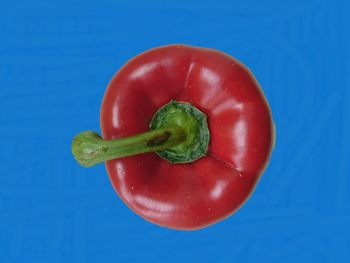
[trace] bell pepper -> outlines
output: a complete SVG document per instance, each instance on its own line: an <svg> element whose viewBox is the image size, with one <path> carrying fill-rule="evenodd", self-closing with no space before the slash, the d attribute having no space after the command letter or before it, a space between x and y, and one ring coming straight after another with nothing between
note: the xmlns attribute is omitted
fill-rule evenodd
<svg viewBox="0 0 350 263"><path fill-rule="evenodd" d="M252 73L235 58L216 50L177 44L152 49L137 56L124 65L111 80L104 95L100 116L103 139L96 132L88 131L80 133L73 139L72 151L77 161L82 165L88 167L104 161L111 183L120 197L132 210L145 219L159 225L176 229L189 230L203 228L227 217L240 208L253 191L268 162L274 143L274 126L269 105Z"/></svg>

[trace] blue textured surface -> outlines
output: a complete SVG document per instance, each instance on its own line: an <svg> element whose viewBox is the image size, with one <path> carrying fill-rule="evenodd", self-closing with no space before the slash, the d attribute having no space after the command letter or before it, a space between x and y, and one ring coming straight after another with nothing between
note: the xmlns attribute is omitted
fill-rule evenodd
<svg viewBox="0 0 350 263"><path fill-rule="evenodd" d="M0 135L1 141L0 164L0 262L270 262L350 262L350 139L350 48L349 21L346 2L326 0L302 1L177 1L173 3L162 1L40 1L36 0L26 1L0 0ZM77 132L86 129L99 130L99 107L107 84L117 69L133 56L151 47L178 42L220 49L240 59L255 73L271 105L277 128L277 143L269 166L250 200L232 217L209 228L192 232L184 232L165 229L146 222L126 207L113 191L103 165L88 169L80 168L71 157L70 141Z"/></svg>

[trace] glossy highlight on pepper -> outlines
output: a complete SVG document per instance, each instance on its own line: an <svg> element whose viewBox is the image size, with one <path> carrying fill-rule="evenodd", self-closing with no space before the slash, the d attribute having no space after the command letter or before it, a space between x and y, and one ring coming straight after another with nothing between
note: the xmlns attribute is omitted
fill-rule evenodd
<svg viewBox="0 0 350 263"><path fill-rule="evenodd" d="M150 222L170 228L186 230L202 228L220 221L234 212L246 201L254 189L268 162L274 142L274 131L271 111L259 85L250 71L236 59L217 50L181 45L170 45L149 50L133 58L119 70L108 85L101 107L101 127L103 137L85 140L78 135L73 142L73 152L77 159L81 158L89 164L106 161L106 166L112 185L123 201L135 212ZM208 131L208 136L200 137L198 128L186 129L175 121L168 125L156 127L150 124L160 109L173 101L180 104L189 105L203 114ZM175 148L182 149L185 141L189 136L193 138L186 149L194 149L194 142L207 139L207 146L203 147L204 151L191 161L174 163L161 154ZM188 127L198 127L198 121L194 118ZM152 149L148 146L161 147Z"/></svg>

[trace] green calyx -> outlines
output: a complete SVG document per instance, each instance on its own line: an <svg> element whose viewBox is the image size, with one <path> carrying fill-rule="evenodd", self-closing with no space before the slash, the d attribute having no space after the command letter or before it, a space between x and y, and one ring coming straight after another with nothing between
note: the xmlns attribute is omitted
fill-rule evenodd
<svg viewBox="0 0 350 263"><path fill-rule="evenodd" d="M159 156L167 160L172 163L187 163L192 162L206 155L209 143L210 135L207 122L207 118L205 114L189 103L172 100L172 101L159 109L153 118L150 124L150 128L154 130L155 129L170 127L177 125L183 129L186 136L185 140L181 143L173 147L156 152Z"/></svg>
<svg viewBox="0 0 350 263"><path fill-rule="evenodd" d="M85 131L80 133L73 139L72 146L72 152L75 158L82 166L89 167L101 162L110 160L149 152L155 152L161 157L172 163L187 163L192 162L206 155L210 137L209 131L205 114L189 103L183 102L178 102L173 100L158 110L150 124L151 131L129 137L111 140L105 140L95 132L91 131Z"/></svg>

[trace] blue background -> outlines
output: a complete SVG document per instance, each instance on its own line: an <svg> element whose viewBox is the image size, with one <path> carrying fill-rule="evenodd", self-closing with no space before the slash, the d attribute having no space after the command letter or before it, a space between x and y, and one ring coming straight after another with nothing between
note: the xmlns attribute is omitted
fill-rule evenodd
<svg viewBox="0 0 350 263"><path fill-rule="evenodd" d="M34 1L0 0L0 8L0 262L262 262L350 262L350 76L349 72L350 50L349 22L346 2L326 0L302 1L293 0L285 1L167 1ZM99 130L99 110L105 88L113 74L130 58L147 49L170 43L183 43L220 49L238 58L252 70L261 84L272 108L277 128L277 142L270 164L250 200L233 217L201 231L185 232L166 229L149 223L137 216L123 204L113 190L103 165L87 169L80 167L73 159L70 148L71 139L77 132L87 129Z"/></svg>

